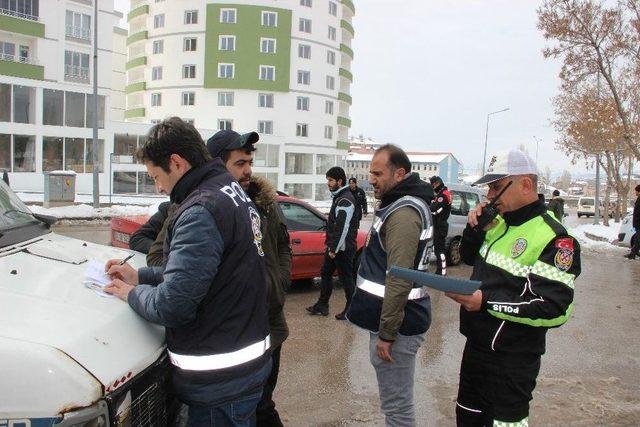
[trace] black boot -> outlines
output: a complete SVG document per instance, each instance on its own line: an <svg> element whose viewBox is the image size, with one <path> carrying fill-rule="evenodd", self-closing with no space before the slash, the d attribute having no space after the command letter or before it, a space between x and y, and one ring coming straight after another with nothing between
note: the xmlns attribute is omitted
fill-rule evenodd
<svg viewBox="0 0 640 427"><path fill-rule="evenodd" d="M319 303L317 303L313 305L306 308L307 311L312 315L317 315L328 316L329 313L327 305L323 305Z"/></svg>
<svg viewBox="0 0 640 427"><path fill-rule="evenodd" d="M624 257L632 260L636 258L636 254L632 253L628 253L630 254L624 255Z"/></svg>

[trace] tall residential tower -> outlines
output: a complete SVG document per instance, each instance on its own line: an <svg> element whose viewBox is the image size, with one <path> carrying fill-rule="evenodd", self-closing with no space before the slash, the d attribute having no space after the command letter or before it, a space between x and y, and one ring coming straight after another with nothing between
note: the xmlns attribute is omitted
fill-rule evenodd
<svg viewBox="0 0 640 427"><path fill-rule="evenodd" d="M328 197L323 173L330 167L344 162L348 146L351 73L354 5L351 0L237 0L233 2L213 0L132 0L128 15L129 33L127 44L126 120L150 123L175 115L193 121L196 127L206 129L231 129L241 132L255 130L262 134L255 160L256 172L266 176L280 189L302 198L322 200Z"/></svg>

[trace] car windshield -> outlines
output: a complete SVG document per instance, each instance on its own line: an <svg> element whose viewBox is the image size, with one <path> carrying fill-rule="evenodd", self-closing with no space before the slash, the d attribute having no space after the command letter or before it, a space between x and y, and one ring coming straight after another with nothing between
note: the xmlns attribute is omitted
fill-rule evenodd
<svg viewBox="0 0 640 427"><path fill-rule="evenodd" d="M18 228L33 224L39 224L39 222L31 213L27 207L4 182L0 180L0 233L11 229Z"/></svg>
<svg viewBox="0 0 640 427"><path fill-rule="evenodd" d="M580 203L584 206L594 206L594 199L582 199Z"/></svg>

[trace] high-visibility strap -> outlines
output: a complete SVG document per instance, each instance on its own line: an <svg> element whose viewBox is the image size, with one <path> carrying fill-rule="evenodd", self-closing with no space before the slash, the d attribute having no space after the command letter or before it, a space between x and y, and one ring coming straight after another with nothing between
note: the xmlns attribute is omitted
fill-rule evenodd
<svg viewBox="0 0 640 427"><path fill-rule="evenodd" d="M222 369L239 365L250 361L256 359L264 354L270 346L270 337L269 335L263 340L233 352L209 355L182 355L174 353L168 350L168 354L173 365L185 370L202 371Z"/></svg>
<svg viewBox="0 0 640 427"><path fill-rule="evenodd" d="M384 299L385 290L385 286L363 278L358 275L356 283L357 287L364 291ZM408 296L408 300L415 300L423 298L428 295L427 291L427 287L422 287L418 288L414 288L410 291Z"/></svg>

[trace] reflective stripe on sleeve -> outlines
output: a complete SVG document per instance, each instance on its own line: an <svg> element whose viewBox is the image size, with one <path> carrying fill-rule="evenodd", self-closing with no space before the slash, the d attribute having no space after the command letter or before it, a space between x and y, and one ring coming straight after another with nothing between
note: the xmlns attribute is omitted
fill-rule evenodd
<svg viewBox="0 0 640 427"><path fill-rule="evenodd" d="M184 370L202 371L222 369L239 365L250 361L256 359L264 354L270 346L270 337L269 335L263 340L233 352L209 355L182 355L174 353L168 350L168 354L172 364Z"/></svg>
<svg viewBox="0 0 640 427"><path fill-rule="evenodd" d="M531 273L548 279L562 283L573 289L574 287L575 275L561 271L556 267L540 261L538 259L531 269Z"/></svg>
<svg viewBox="0 0 640 427"><path fill-rule="evenodd" d="M385 290L385 286L363 278L358 274L356 284L358 288L366 292L381 298L384 298ZM414 288L410 291L408 296L408 300L415 300L423 298L428 295L426 286L418 288Z"/></svg>

